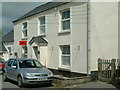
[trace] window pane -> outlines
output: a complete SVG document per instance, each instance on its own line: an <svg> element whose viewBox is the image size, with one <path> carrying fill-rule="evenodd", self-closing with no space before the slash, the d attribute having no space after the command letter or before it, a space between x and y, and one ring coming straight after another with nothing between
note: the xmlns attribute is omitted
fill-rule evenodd
<svg viewBox="0 0 120 90"><path fill-rule="evenodd" d="M15 60L12 66L17 66L17 61Z"/></svg>
<svg viewBox="0 0 120 90"><path fill-rule="evenodd" d="M28 36L27 35L27 30L23 30L24 37Z"/></svg>
<svg viewBox="0 0 120 90"><path fill-rule="evenodd" d="M20 60L19 63L19 67L22 68L36 68L43 67L41 63L35 60Z"/></svg>
<svg viewBox="0 0 120 90"><path fill-rule="evenodd" d="M62 65L65 65L70 66L70 56L62 56Z"/></svg>
<svg viewBox="0 0 120 90"><path fill-rule="evenodd" d="M27 47L24 48L24 53L27 54Z"/></svg>
<svg viewBox="0 0 120 90"><path fill-rule="evenodd" d="M44 26L40 26L40 34L45 34L45 24Z"/></svg>
<svg viewBox="0 0 120 90"><path fill-rule="evenodd" d="M11 66L13 62L13 60L11 60L8 62L8 66Z"/></svg>
<svg viewBox="0 0 120 90"><path fill-rule="evenodd" d="M27 29L27 22L25 23L23 23L23 29Z"/></svg>
<svg viewBox="0 0 120 90"><path fill-rule="evenodd" d="M62 54L69 55L70 55L70 47L68 46L64 46L62 50Z"/></svg>
<svg viewBox="0 0 120 90"><path fill-rule="evenodd" d="M27 47L25 46L24 45L23 50L22 57L25 58L27 58Z"/></svg>
<svg viewBox="0 0 120 90"><path fill-rule="evenodd" d="M45 24L45 17L41 18L40 19L40 25Z"/></svg>
<svg viewBox="0 0 120 90"><path fill-rule="evenodd" d="M70 29L70 20L64 20L66 21L62 21L62 30Z"/></svg>
<svg viewBox="0 0 120 90"><path fill-rule="evenodd" d="M62 19L65 19L70 18L70 10L69 10L62 12Z"/></svg>

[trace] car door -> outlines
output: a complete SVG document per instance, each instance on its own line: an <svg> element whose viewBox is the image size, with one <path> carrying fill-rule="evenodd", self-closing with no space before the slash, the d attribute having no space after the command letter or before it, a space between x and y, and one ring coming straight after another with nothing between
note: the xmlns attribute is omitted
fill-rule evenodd
<svg viewBox="0 0 120 90"><path fill-rule="evenodd" d="M17 73L18 75L17 71L18 67L17 60L14 60L14 61L11 66L11 78L16 81L17 79ZM15 69L15 67L16 67L16 68Z"/></svg>
<svg viewBox="0 0 120 90"><path fill-rule="evenodd" d="M10 80L11 78L11 73L12 75L11 71L12 67L11 66L14 61L14 59L10 59L7 64L6 66L6 70L7 76Z"/></svg>

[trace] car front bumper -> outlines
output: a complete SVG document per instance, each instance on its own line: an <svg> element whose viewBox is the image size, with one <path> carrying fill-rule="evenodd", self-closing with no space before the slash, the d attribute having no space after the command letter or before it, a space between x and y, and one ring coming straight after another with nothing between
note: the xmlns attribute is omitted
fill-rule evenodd
<svg viewBox="0 0 120 90"><path fill-rule="evenodd" d="M44 77L46 78L24 78L23 83L26 84L39 84L46 83L50 83L54 80L53 79L52 77L47 78L49 77Z"/></svg>

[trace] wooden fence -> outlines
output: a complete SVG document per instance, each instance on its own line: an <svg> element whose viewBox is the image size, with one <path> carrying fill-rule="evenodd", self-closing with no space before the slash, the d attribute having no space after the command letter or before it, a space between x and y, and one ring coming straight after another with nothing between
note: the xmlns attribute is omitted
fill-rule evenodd
<svg viewBox="0 0 120 90"><path fill-rule="evenodd" d="M107 83L111 83L115 82L115 83L119 82L120 78L120 68L119 63L120 65L120 60L112 59L113 60L108 60L100 59L99 57L98 62L98 79L102 81L109 82Z"/></svg>

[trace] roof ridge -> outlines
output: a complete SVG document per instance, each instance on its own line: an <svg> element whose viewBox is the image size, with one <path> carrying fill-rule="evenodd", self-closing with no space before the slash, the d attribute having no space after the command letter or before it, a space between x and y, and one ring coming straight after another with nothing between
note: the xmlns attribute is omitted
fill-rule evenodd
<svg viewBox="0 0 120 90"><path fill-rule="evenodd" d="M63 4L67 3L69 2L48 2L46 3L45 3L41 5L36 7L30 11L19 18L13 21L13 23L26 18L34 15L47 10L55 7ZM52 4L55 3L57 4Z"/></svg>

